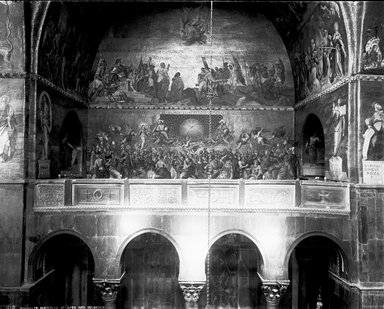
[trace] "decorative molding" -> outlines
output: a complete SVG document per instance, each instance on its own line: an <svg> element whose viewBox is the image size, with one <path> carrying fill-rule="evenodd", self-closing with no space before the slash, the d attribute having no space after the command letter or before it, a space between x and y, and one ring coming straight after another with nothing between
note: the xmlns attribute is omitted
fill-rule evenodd
<svg viewBox="0 0 384 309"><path fill-rule="evenodd" d="M366 74L358 74L355 76L355 80L358 81L384 81L384 75Z"/></svg>
<svg viewBox="0 0 384 309"><path fill-rule="evenodd" d="M171 208L167 207L131 207L127 205L121 206L106 205L102 206L98 205L91 205L87 206L68 206L34 207L34 212L38 213L55 212L83 212L106 211L115 210L121 212L121 211L130 212L142 212L146 213L161 212L184 212L182 213L191 212L206 212L208 208L186 207L179 206ZM350 216L350 210L343 210L320 208L305 208L300 205L294 208L217 208L210 208L211 213L254 213L274 213L278 214L287 213L291 215L305 215L318 214L334 216L338 215L343 216Z"/></svg>
<svg viewBox="0 0 384 309"><path fill-rule="evenodd" d="M131 184L129 192L130 192L130 207L148 208L157 205L156 209L157 208L177 207L181 204L182 196L182 189L181 185L171 185L173 184L165 185L149 185Z"/></svg>
<svg viewBox="0 0 384 309"><path fill-rule="evenodd" d="M98 205L107 205L105 206L114 205L122 205L124 197L124 188L122 184L88 184L72 183L72 204L76 206L81 205Z"/></svg>
<svg viewBox="0 0 384 309"><path fill-rule="evenodd" d="M245 200L245 206L249 208L257 208L264 209L277 208L281 208L281 205L287 205L286 209L295 207L296 200L295 199L295 192L296 190L295 185L286 185L256 184L254 185L245 185L245 192L244 196Z"/></svg>
<svg viewBox="0 0 384 309"><path fill-rule="evenodd" d="M222 185L215 184L211 184L210 188L206 185L200 185L188 184L187 191L188 208L193 208L197 205L201 205L201 208L206 209L208 208L208 200L210 203L210 208L221 209L229 209L227 208L240 209L239 200L239 185L222 184Z"/></svg>
<svg viewBox="0 0 384 309"><path fill-rule="evenodd" d="M206 282L203 281L199 282L193 282L179 281L180 286L183 292L184 300L185 298L186 303L196 303L199 299L200 293L204 286Z"/></svg>
<svg viewBox="0 0 384 309"><path fill-rule="evenodd" d="M81 103L84 107L88 107L89 105L87 100L80 96L76 94L70 93L58 86L53 83L47 79L38 74L32 73L27 74L27 75L30 79L42 84L56 91L65 97L74 101Z"/></svg>
<svg viewBox="0 0 384 309"><path fill-rule="evenodd" d="M328 87L321 91L317 93L311 95L300 101L294 105L294 109L296 110L307 105L308 104L317 100L321 97L334 91L340 88L353 80L353 77L345 77Z"/></svg>
<svg viewBox="0 0 384 309"><path fill-rule="evenodd" d="M151 110L161 110L167 112L176 111L179 113L183 111L187 114L191 113L192 110L194 114L195 113L204 114L208 114L210 111L214 114L220 111L284 111L294 111L294 107L283 107L285 106L278 107L274 106L274 107L265 106L257 107L225 107L227 106L219 107L213 107L210 109L206 106L181 106L171 105L167 103L169 105L162 105L158 104L154 105L145 105L144 103L139 105L133 105L132 103L124 102L119 102L107 101L102 103L90 103L88 107L91 109L117 109L138 110L142 111Z"/></svg>
<svg viewBox="0 0 384 309"><path fill-rule="evenodd" d="M301 202L303 207L309 208L313 207L315 208L338 209L344 209L349 210L349 187L326 186L324 185L307 185L301 184Z"/></svg>
<svg viewBox="0 0 384 309"><path fill-rule="evenodd" d="M315 94L313 94L295 104L294 106L294 110L296 110L307 105L308 104L313 102L317 100L324 95L328 94L335 91L336 90L349 83L351 83L359 81L384 81L384 75L366 74L359 73L357 74L349 77L345 77L339 81L327 88Z"/></svg>
<svg viewBox="0 0 384 309"><path fill-rule="evenodd" d="M65 201L65 184L50 184L37 184L35 188L35 198L36 196L35 205L35 209L41 207L57 208L64 207Z"/></svg>

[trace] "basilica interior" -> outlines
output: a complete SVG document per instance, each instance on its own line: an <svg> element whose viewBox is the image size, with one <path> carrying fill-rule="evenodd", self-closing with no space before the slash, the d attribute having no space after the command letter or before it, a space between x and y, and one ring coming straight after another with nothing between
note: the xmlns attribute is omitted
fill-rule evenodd
<svg viewBox="0 0 384 309"><path fill-rule="evenodd" d="M241 309L262 308L323 309L355 308L376 309L384 307L384 90L384 4L379 1L201 1L0 1L0 309L22 308L163 309Z"/></svg>

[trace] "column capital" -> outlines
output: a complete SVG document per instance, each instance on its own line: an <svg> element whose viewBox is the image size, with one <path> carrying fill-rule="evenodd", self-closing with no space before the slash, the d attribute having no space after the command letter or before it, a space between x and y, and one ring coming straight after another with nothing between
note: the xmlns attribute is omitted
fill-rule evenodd
<svg viewBox="0 0 384 309"><path fill-rule="evenodd" d="M277 308L278 305L282 296L287 290L289 285L289 281L287 282L283 281L285 282L264 282L262 286L262 290L268 304L270 308Z"/></svg>
<svg viewBox="0 0 384 309"><path fill-rule="evenodd" d="M118 279L93 279L93 281L96 287L100 292L103 300L106 306L110 304L113 304L116 300L117 296L120 286L120 280Z"/></svg>
<svg viewBox="0 0 384 309"><path fill-rule="evenodd" d="M204 281L197 281L199 282L193 281L179 281L179 284L183 292L183 295L186 303L186 307L193 307L197 306L197 303L199 299L200 293L204 286L206 282Z"/></svg>

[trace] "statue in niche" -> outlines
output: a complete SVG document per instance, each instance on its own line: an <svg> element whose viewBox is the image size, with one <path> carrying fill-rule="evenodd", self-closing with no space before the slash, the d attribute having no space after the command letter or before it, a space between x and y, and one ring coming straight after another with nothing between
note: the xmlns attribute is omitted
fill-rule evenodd
<svg viewBox="0 0 384 309"><path fill-rule="evenodd" d="M43 160L47 160L48 159L49 151L49 137L52 127L52 121L51 100L49 95L47 92L43 91L40 95L39 101L39 105L40 123L42 132L43 142L42 155L41 159Z"/></svg>
<svg viewBox="0 0 384 309"><path fill-rule="evenodd" d="M184 8L183 14L181 20L181 27L180 31L181 33L181 37L183 44L189 46L195 43L202 44L207 44L208 22L209 18L208 17L208 12L203 12L203 7L193 10L188 8Z"/></svg>
<svg viewBox="0 0 384 309"><path fill-rule="evenodd" d="M60 133L60 157L61 173L66 175L75 177L82 176L83 172L83 141L82 126L80 121L77 115L74 111L70 111L66 116L63 122Z"/></svg>
<svg viewBox="0 0 384 309"><path fill-rule="evenodd" d="M384 115L382 105L376 102L372 102L372 107L374 108L374 112L372 116L365 119L365 124L367 128L363 135L364 139L363 148L362 150L363 160L384 160L384 127L383 129Z"/></svg>
<svg viewBox="0 0 384 309"><path fill-rule="evenodd" d="M8 95L2 95L0 98L0 163L9 161L13 156L15 152L16 137L17 133L16 128L16 121L14 111L10 105L10 99Z"/></svg>
<svg viewBox="0 0 384 309"><path fill-rule="evenodd" d="M308 154L309 158L309 163L314 164L316 164L318 160L318 154L317 154L319 146L320 140L320 138L318 137L316 132L313 132L315 133L311 136L310 137L306 144L306 150Z"/></svg>

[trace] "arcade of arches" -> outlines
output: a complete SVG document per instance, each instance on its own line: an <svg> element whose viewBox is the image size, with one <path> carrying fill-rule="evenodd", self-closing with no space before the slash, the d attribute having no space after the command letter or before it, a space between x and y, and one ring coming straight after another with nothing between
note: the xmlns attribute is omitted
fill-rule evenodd
<svg viewBox="0 0 384 309"><path fill-rule="evenodd" d="M384 28L384 3L373 1L223 1L30 1L0 1L0 307L75 307L147 309L205 308L230 309L273 308L384 308L384 302Z"/></svg>

